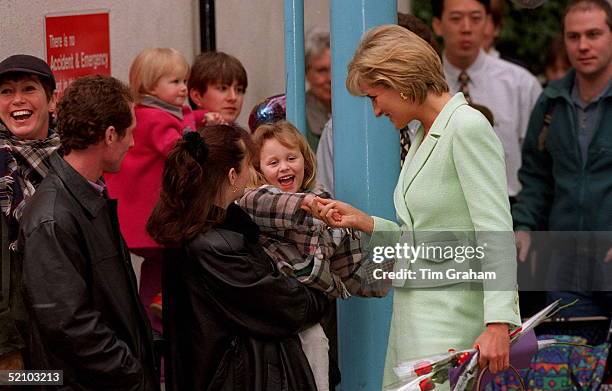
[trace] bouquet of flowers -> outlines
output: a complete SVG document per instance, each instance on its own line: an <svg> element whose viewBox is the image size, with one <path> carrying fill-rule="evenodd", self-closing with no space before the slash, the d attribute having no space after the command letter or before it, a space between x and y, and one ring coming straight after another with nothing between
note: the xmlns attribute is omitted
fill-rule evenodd
<svg viewBox="0 0 612 391"><path fill-rule="evenodd" d="M400 363L393 369L400 380L391 386L385 388L385 391L422 391L435 390L437 384L442 384L449 381L453 391L461 391L472 390L476 383L480 369L478 365L479 351L473 348L459 351L451 350L446 353ZM555 343L555 340L549 340L537 341L534 332L534 328L545 320L550 318L561 309L560 302L556 301L545 308L524 322L520 327L513 330L510 335L510 360L513 367L523 368L528 366L534 354L541 348Z"/></svg>

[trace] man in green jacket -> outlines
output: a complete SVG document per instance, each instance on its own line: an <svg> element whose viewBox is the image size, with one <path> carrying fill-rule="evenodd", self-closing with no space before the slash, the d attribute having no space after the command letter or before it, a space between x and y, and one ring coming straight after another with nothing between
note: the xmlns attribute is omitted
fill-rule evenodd
<svg viewBox="0 0 612 391"><path fill-rule="evenodd" d="M547 242L551 254L549 267L545 275L548 290L569 292L549 292L549 298L581 299L566 315L582 316L611 314L612 259L611 238L607 237L612 229L612 9L608 0L573 0L567 7L563 21L563 33L568 55L573 68L564 78L550 83L541 95L532 113L522 153L523 164L518 174L523 187L513 211L519 261L525 261L531 244L532 231L543 229L556 232L550 234L554 244Z"/></svg>

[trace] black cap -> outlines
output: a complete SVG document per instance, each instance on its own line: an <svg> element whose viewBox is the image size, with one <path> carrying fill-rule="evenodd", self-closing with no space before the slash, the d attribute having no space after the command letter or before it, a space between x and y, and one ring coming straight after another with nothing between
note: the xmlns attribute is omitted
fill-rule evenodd
<svg viewBox="0 0 612 391"><path fill-rule="evenodd" d="M36 75L42 77L41 81L48 83L52 90L56 90L56 84L54 76L50 68L46 62L39 58L34 56L21 54L11 56L0 62L0 77L6 73L17 72Z"/></svg>

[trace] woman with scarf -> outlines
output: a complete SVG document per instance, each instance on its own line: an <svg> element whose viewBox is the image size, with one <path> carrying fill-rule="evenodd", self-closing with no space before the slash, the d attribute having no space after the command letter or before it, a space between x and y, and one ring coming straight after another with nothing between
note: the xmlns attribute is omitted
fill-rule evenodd
<svg viewBox="0 0 612 391"><path fill-rule="evenodd" d="M15 260L19 223L25 204L48 172L47 158L60 146L58 135L50 128L51 116L55 109L56 102L54 96L55 80L50 68L42 59L28 55L14 55L0 62L0 206L1 234L2 240L0 249L2 258L0 269L0 370L22 369L24 364L20 350L25 346L18 331L25 320L25 315L21 302L19 282L21 273Z"/></svg>

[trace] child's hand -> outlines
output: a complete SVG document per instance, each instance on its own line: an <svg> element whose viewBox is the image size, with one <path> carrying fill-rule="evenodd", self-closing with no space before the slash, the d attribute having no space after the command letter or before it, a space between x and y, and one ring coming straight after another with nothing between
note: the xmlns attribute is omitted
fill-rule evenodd
<svg viewBox="0 0 612 391"><path fill-rule="evenodd" d="M216 125L220 125L227 124L220 113L214 112L209 112L205 114L204 115L203 124L207 126Z"/></svg>
<svg viewBox="0 0 612 391"><path fill-rule="evenodd" d="M307 194L304 198L301 205L301 209L302 209L310 213L311 213L311 206L316 197L314 194Z"/></svg>
<svg viewBox="0 0 612 391"><path fill-rule="evenodd" d="M323 220L317 213L323 206L322 204L317 202L318 197L313 194L307 194L304 198L301 205L301 209L304 210L318 219ZM341 216L338 214L334 214L336 215L332 217L339 222L341 220Z"/></svg>
<svg viewBox="0 0 612 391"><path fill-rule="evenodd" d="M310 213L314 216L326 222L330 227L341 228L352 228L360 230L371 235L374 227L374 221L372 217L358 209L346 203L335 200L316 197L310 205Z"/></svg>

